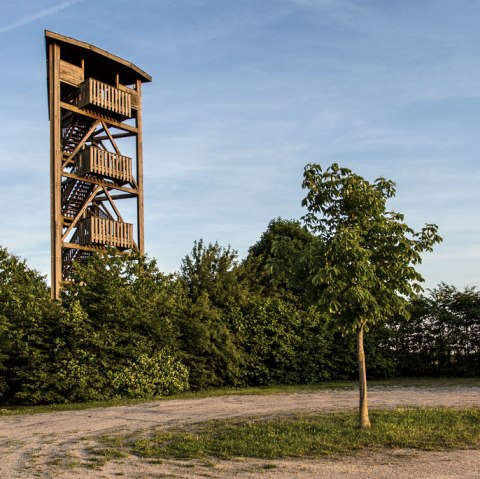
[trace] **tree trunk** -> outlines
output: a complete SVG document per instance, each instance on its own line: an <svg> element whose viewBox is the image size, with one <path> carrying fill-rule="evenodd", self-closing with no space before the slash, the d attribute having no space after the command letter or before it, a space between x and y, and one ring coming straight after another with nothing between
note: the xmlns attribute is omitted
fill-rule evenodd
<svg viewBox="0 0 480 479"><path fill-rule="evenodd" d="M363 326L357 330L357 354L358 362L359 384L359 428L364 429L370 428L371 426L368 413L367 386L365 357L363 341Z"/></svg>

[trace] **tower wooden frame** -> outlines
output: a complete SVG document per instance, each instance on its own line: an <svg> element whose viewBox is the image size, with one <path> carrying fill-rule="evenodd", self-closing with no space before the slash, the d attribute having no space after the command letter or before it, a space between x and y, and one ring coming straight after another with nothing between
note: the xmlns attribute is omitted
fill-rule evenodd
<svg viewBox="0 0 480 479"><path fill-rule="evenodd" d="M62 283L70 280L74 264L95 252L104 250L110 246L122 251L137 249L144 253L144 211L142 133L142 83L151 81L151 76L129 62L93 45L49 31L45 31L50 132L51 216L51 289L53 298L59 298ZM125 200L135 201L136 227L123 219L120 204ZM124 153L123 148L128 148L128 155Z"/></svg>

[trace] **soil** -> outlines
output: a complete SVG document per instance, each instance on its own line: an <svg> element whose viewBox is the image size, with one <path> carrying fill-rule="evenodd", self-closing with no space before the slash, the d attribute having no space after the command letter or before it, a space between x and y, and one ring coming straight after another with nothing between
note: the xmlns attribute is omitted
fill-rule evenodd
<svg viewBox="0 0 480 479"><path fill-rule="evenodd" d="M373 450L352 456L313 460L259 460L253 459L180 461L176 460L149 460L132 456L109 459L104 463L92 462L92 450L99 445L95 439L100 436L141 432L147 434L156 429L196 423L208 420L246 416L278 417L298 413L309 413L352 409L356 407L358 390L325 390L293 394L221 396L198 399L158 401L135 405L39 414L0 417L0 479L58 478L107 479L122 477L133 479L168 478L273 478L343 478L347 479L386 478L404 479L433 478L480 478L480 450L465 450L441 452L431 452L412 450ZM372 409L412 406L480 406L480 386L466 387L372 387L369 393L369 402Z"/></svg>

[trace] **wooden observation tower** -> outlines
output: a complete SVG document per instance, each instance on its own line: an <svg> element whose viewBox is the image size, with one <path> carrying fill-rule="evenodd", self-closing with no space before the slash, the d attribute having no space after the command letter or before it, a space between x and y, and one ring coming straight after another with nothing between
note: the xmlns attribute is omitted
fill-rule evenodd
<svg viewBox="0 0 480 479"><path fill-rule="evenodd" d="M51 32L45 31L46 47L50 128L51 174L51 250L52 266L51 283L52 297L58 299L62 282L69 280L74 262L82 260L96 251L101 251L110 246L122 251L138 248L140 252L144 252L142 129L141 83L151 81L151 77L133 64L92 45ZM130 223L122 213L132 215Z"/></svg>

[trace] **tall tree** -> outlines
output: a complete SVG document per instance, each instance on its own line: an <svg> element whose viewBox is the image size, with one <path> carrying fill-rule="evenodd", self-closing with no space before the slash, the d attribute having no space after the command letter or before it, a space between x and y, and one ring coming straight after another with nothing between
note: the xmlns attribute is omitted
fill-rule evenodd
<svg viewBox="0 0 480 479"><path fill-rule="evenodd" d="M230 386L238 384L241 376L241 366L243 362L243 355L238 343L233 325L232 310L243 293L243 286L239 280L237 268L237 252L229 247L225 248L216 243L205 244L202 239L194 242L193 251L182 260L179 278L186 291L190 305L188 310L179 321L181 347L184 353L184 361L191 371L190 384L193 389L203 389L209 387Z"/></svg>
<svg viewBox="0 0 480 479"><path fill-rule="evenodd" d="M428 224L417 233L407 225L402 214L386 210L386 201L395 195L395 183L380 177L371 183L348 169L334 164L323 171L319 164L309 164L305 167L303 187L308 192L301 204L309 211L302 217L308 229L315 234L317 239L307 244L298 260L307 272L306 287L312 300L320 307L327 317L344 333L356 332L359 382L359 427L369 428L366 370L364 348L364 334L372 324L386 320L396 314L408 316L408 300L423 290L420 283L424 280L415 268L421 261L421 252L432 250L434 244L440 242L436 225Z"/></svg>
<svg viewBox="0 0 480 479"><path fill-rule="evenodd" d="M296 276L299 280L295 282L291 274L286 274L286 270L291 271L293 267L292 261L295 261L296 254L304 249L305 245L315 237L297 220L286 220L279 217L270 221L266 230L255 244L249 248L248 255L240 266L240 276L250 284L253 291L260 292L265 296L276 296L291 300L303 293L303 272L299 270ZM274 274L268 266L273 261L281 261L287 268ZM289 247L285 249L274 248L275 243L282 240L286 240Z"/></svg>
<svg viewBox="0 0 480 479"><path fill-rule="evenodd" d="M225 248L216 243L205 245L202 239L195 241L191 254L187 255L182 261L180 275L182 280L186 285L189 291L189 295L193 301L197 301L202 294L207 294L212 303L218 306L224 305L227 300L234 292L238 286L236 276L237 252L229 247Z"/></svg>

